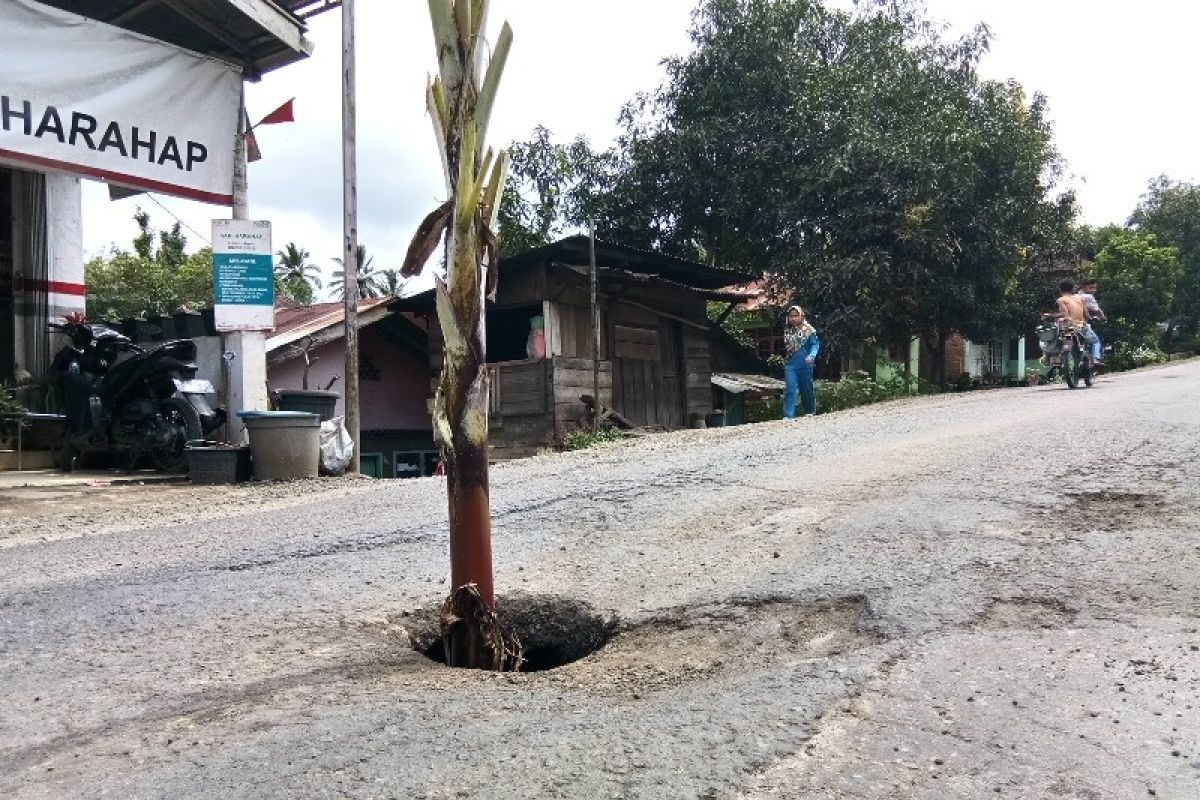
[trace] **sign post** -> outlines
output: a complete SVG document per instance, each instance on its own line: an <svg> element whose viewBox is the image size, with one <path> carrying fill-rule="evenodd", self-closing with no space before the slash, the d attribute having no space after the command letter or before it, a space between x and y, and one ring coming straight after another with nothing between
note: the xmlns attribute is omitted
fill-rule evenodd
<svg viewBox="0 0 1200 800"><path fill-rule="evenodd" d="M222 332L240 330L272 330L274 326L274 295L273 262L270 222L232 219L213 220L214 317L217 330Z"/></svg>
<svg viewBox="0 0 1200 800"><path fill-rule="evenodd" d="M214 315L216 328L225 335L225 357L229 362L227 394L229 419L227 425L228 441L240 445L246 441L245 427L236 412L244 410L265 410L268 406L265 349L265 332L274 329L274 287L272 257L271 226L269 222L236 218L213 220ZM244 208L244 204L235 204L235 216Z"/></svg>

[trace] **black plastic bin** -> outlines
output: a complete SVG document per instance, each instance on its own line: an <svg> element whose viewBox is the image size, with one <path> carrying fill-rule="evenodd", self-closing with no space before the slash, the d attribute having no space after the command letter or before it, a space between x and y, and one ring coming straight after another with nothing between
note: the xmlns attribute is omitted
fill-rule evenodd
<svg viewBox="0 0 1200 800"><path fill-rule="evenodd" d="M189 445L186 450L188 460L190 480L196 484L234 484L250 480L252 473L251 452L248 446L235 446L225 445L199 446Z"/></svg>

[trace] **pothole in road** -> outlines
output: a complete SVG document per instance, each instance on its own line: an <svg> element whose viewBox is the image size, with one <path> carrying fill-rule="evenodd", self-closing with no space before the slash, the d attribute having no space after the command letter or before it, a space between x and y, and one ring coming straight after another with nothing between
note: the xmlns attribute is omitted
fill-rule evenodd
<svg viewBox="0 0 1200 800"><path fill-rule="evenodd" d="M621 629L597 656L572 667L571 679L604 691L644 693L670 689L685 684L729 678L773 668L831 657L880 643L883 637L874 630L865 598L856 596L807 602L789 598L740 598L698 607L682 607L661 611L642 623Z"/></svg>
<svg viewBox="0 0 1200 800"><path fill-rule="evenodd" d="M522 642L527 662L522 672L554 671L568 680L600 690L651 691L779 664L828 657L881 642L881 638L870 623L867 602L860 596L808 603L776 598L737 599L700 606L677 607L653 612L637 623L620 622L615 614L601 612L581 601L554 595L518 595L498 598L497 605ZM437 618L438 609L424 609L397 616L393 621L405 629L412 647L438 663L444 662Z"/></svg>
<svg viewBox="0 0 1200 800"><path fill-rule="evenodd" d="M1055 598L1023 597L994 598L988 607L976 622L976 627L993 630L1010 628L1023 629L1053 629L1067 627L1074 619L1077 613L1068 607L1064 602Z"/></svg>
<svg viewBox="0 0 1200 800"><path fill-rule="evenodd" d="M1158 518L1168 514L1168 506L1161 495L1142 493L1111 491L1100 491L1072 493L1068 495L1074 502L1074 507L1066 510L1066 517L1074 523L1102 530L1112 531L1135 527L1146 518Z"/></svg>
<svg viewBox="0 0 1200 800"><path fill-rule="evenodd" d="M602 648L608 641L617 624L616 615L603 613L583 601L556 595L535 595L518 594L497 597L497 606L503 619L513 630L523 647L524 661L521 672L538 672L554 669L576 661ZM394 621L406 628L412 647L434 661L445 664L445 657L439 627L439 607L400 614Z"/></svg>

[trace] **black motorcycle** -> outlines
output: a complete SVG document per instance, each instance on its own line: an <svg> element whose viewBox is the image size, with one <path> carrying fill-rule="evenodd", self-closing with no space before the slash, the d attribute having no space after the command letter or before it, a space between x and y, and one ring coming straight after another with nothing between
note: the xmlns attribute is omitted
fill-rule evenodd
<svg viewBox="0 0 1200 800"><path fill-rule="evenodd" d="M1061 374L1069 389L1075 389L1081 381L1088 387L1092 387L1095 370L1089 347L1081 327L1061 317L1042 324L1036 331L1043 354L1041 363L1050 367L1045 376L1047 380L1054 380Z"/></svg>
<svg viewBox="0 0 1200 800"><path fill-rule="evenodd" d="M159 471L184 472L187 464L185 446L189 440L199 439L225 422L225 409L210 407L206 396L214 391L210 382L196 379L196 346L192 340L174 340L148 351L134 344L128 337L104 325L74 321L50 324L50 328L64 333L69 341L52 361L51 372L68 420L59 451L59 468L71 472L80 454L103 453L125 458L126 468L132 470L147 456Z"/></svg>

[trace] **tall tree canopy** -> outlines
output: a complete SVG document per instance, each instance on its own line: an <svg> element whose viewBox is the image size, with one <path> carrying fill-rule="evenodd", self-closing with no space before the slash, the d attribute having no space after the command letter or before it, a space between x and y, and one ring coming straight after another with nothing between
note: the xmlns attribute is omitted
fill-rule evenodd
<svg viewBox="0 0 1200 800"><path fill-rule="evenodd" d="M1053 196L1059 168L1043 97L1029 97L1017 83L982 80L975 69L990 40L985 26L960 40L945 41L913 1L862 2L851 12L830 9L815 0L702 0L692 20L693 52L666 62L667 77L660 89L637 98L622 111L622 134L612 152L590 158L586 172L555 182L588 188L560 206L561 219L594 218L600 236L712 263L786 275L834 341L953 331L982 336L1031 321L1031 284L1039 284L1037 268L1062 257L1076 208L1070 195Z"/></svg>
<svg viewBox="0 0 1200 800"><path fill-rule="evenodd" d="M500 254L504 257L549 243L565 233L568 228L584 228L591 222L589 201L596 193L606 156L594 152L585 138L579 137L567 145L553 143L551 131L538 125L527 142L515 142L509 146L510 178L503 191L498 218L500 229Z"/></svg>
<svg viewBox="0 0 1200 800"><path fill-rule="evenodd" d="M1160 246L1155 234L1109 226L1096 232L1096 242L1099 248L1095 258L1095 277L1099 280L1101 304L1116 330L1119 339L1127 343L1156 344L1158 339L1158 324L1168 319L1181 273L1177 248Z"/></svg>
<svg viewBox="0 0 1200 800"><path fill-rule="evenodd" d="M1151 181L1146 192L1129 220L1129 224L1141 232L1154 234L1160 244L1177 248L1179 261L1179 276L1176 284L1170 314L1180 333L1194 335L1200 333L1200 270L1200 184L1173 181L1166 176L1159 176Z"/></svg>
<svg viewBox="0 0 1200 800"><path fill-rule="evenodd" d="M206 247L191 255L186 254L186 240L177 221L169 230L158 232L151 227L149 215L139 208L134 216L140 230L133 242L133 252L115 247L106 255L93 257L85 265L85 281L87 286L86 313L92 319L118 319L171 313L183 307L195 309L211 306L213 302L212 251Z"/></svg>

